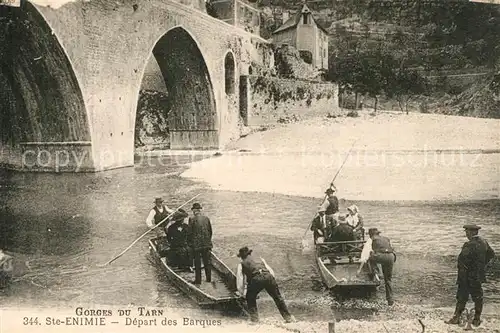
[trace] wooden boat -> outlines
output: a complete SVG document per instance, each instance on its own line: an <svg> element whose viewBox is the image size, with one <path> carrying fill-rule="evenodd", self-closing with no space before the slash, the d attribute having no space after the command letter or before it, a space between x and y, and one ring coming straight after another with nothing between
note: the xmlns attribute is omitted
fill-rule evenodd
<svg viewBox="0 0 500 333"><path fill-rule="evenodd" d="M172 283L189 297L201 306L209 306L214 305L242 308L244 298L235 294L237 290L235 274L211 251L212 275L212 284L203 280L202 285L196 286L191 282L194 281L194 272L183 271L169 265L167 259L159 250L159 242L163 238L155 238L149 240L150 253L154 259L162 268L165 273Z"/></svg>
<svg viewBox="0 0 500 333"><path fill-rule="evenodd" d="M323 282L329 289L341 287L367 287L373 291L376 287L380 285L380 279L368 263L364 264L360 270L361 265L360 258L365 241L364 236L361 240L315 243L316 251L315 259Z"/></svg>

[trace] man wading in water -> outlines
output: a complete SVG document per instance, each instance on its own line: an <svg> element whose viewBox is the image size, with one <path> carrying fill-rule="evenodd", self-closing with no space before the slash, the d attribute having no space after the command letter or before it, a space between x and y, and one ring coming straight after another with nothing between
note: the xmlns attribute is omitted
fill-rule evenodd
<svg viewBox="0 0 500 333"><path fill-rule="evenodd" d="M453 317L445 323L449 324L459 324L461 315L465 309L470 294L475 304L474 315L472 325L479 326L481 322L480 318L483 307L483 294L482 283L486 282L485 272L486 266L495 256L494 252L487 242L478 235L479 226L471 224L464 226L465 232L468 239L464 244L458 258L457 269L458 267L458 274L456 283L458 286L456 297L457 301L456 308Z"/></svg>
<svg viewBox="0 0 500 333"><path fill-rule="evenodd" d="M257 323L259 320L258 311L256 301L258 295L264 288L273 299L284 320L288 323L295 322L295 318L290 314L276 282L273 271L261 257L261 261L255 261L251 256L252 251L248 247L244 247L239 250L238 256L241 260L241 262L238 266L237 273L237 282L238 290L241 295L245 295L245 288L246 290L246 299L252 323Z"/></svg>

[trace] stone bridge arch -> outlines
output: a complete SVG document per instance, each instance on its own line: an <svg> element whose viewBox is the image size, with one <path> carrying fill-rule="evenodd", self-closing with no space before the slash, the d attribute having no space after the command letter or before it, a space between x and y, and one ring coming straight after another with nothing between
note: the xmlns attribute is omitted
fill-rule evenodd
<svg viewBox="0 0 500 333"><path fill-rule="evenodd" d="M83 94L71 60L49 24L35 6L28 2L24 2L21 8L0 6L0 153L0 162L10 167L41 170L53 170L57 171L72 170L76 167L75 152L79 152L83 169L92 167L91 152L91 133Z"/></svg>
<svg viewBox="0 0 500 333"><path fill-rule="evenodd" d="M68 59L66 65L50 66L52 73L57 73L68 66L66 73L73 72L73 76L60 82L61 87L72 86L59 94L57 108L62 110L59 118L53 117L55 123L64 122L72 124L72 132L61 125L62 132L47 133L43 125L30 149L40 151L57 142L66 144L65 149L74 156L79 165L70 165L71 171L99 171L134 165L134 140L138 95L143 77L144 66L152 51L176 53L162 46L162 37L174 39L169 31L177 32L180 39L190 40L189 45L200 52L206 68L197 68L201 78L199 86L190 82L176 92L180 100L187 100L183 94L187 91L202 99L190 99L186 110L178 106L173 130L178 129L178 137L172 141L182 143L172 148L221 148L232 139L239 136L240 115L238 111L239 91L238 87L241 63L249 61L247 52L242 50L251 46L251 40L257 37L207 15L202 9L203 1L185 0L180 3L168 0L151 0L147 1L125 0L111 1L107 0L67 1L53 7L23 1L20 9L12 8L23 13L37 10L46 23L45 36L57 36L62 52ZM228 96L224 90L224 58L229 49L233 53L235 64L235 94ZM164 77L173 72L167 62L163 67ZM185 73L183 77L174 79L175 82L185 82L190 76ZM60 135L67 132L75 135L65 137ZM36 17L28 17L28 21L37 21ZM7 85L8 80L4 78L1 84ZM68 121L68 114L76 120ZM32 80L25 79L27 87Z"/></svg>
<svg viewBox="0 0 500 333"><path fill-rule="evenodd" d="M219 119L211 76L205 58L199 44L189 31L182 25L173 27L158 38L151 49L151 53L159 68L168 93L169 105L169 110L164 110L168 123L171 149L217 149L219 145ZM148 59L145 63L142 71L143 75L148 64L152 59ZM138 87L137 96L140 88Z"/></svg>

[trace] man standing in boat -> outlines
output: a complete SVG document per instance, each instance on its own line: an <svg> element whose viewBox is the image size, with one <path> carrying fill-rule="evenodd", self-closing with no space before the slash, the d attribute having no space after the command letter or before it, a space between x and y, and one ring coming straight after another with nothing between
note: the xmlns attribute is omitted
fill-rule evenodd
<svg viewBox="0 0 500 333"><path fill-rule="evenodd" d="M465 309L470 294L475 305L472 325L478 326L482 323L480 319L483 308L483 294L482 283L486 282L485 272L487 264L494 258L495 254L493 250L489 245L487 241L478 236L478 232L481 228L476 225L472 224L463 226L468 241L465 242L459 255L457 264L458 274L456 283L458 286L456 297L457 300L456 307L453 317L445 323L452 324L459 324L461 315Z"/></svg>
<svg viewBox="0 0 500 333"><path fill-rule="evenodd" d="M376 228L370 228L368 232L369 236L371 240L372 251L369 260L374 268L379 264L381 265L383 274L386 294L386 299L390 307L394 304L393 298L392 283L392 278L393 266L396 260L396 256L390 242L389 238L380 235L380 231Z"/></svg>
<svg viewBox="0 0 500 333"><path fill-rule="evenodd" d="M163 204L163 198L155 198L155 206L151 210L146 220L146 223L149 228L153 228L156 225L161 222L171 214L175 211ZM164 236L161 230L156 229L158 236ZM164 228L168 223L163 223Z"/></svg>
<svg viewBox="0 0 500 333"><path fill-rule="evenodd" d="M326 197L327 195L326 199L321 206L325 211L326 219L330 222L335 221L338 219L339 207L339 203L338 199L336 195L337 190L333 183L331 183L330 187L325 191Z"/></svg>
<svg viewBox="0 0 500 333"><path fill-rule="evenodd" d="M188 245L190 246L194 260L195 268L195 278L194 285L201 285L201 261L203 261L204 268L207 282L211 282L211 256L210 252L213 246L212 241L212 226L209 218L201 214L202 206L198 203L193 203L192 210L194 216L189 219L188 230Z"/></svg>
<svg viewBox="0 0 500 333"><path fill-rule="evenodd" d="M238 292L242 295L246 295L249 314L253 323L257 323L259 319L256 301L258 295L264 288L273 299L282 316L287 323L294 322L295 318L291 315L281 294L275 278L274 272L262 258L258 261L251 256L252 250L245 246L239 249L239 253L237 256L242 260L238 266L237 271L237 280Z"/></svg>

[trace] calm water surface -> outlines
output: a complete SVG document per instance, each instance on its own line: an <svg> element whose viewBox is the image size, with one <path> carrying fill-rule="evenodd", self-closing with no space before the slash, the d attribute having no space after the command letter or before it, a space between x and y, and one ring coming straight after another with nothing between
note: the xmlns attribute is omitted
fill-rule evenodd
<svg viewBox="0 0 500 333"><path fill-rule="evenodd" d="M196 312L198 308L167 281L159 269L148 260L147 236L122 257L103 269L96 266L117 254L146 230L145 220L155 197L162 196L172 208L201 192L199 199L213 224L215 252L233 268L239 262L235 256L239 247L246 245L254 249L254 253L265 258L276 271L282 292L299 319L319 319L331 314L330 306L316 303L332 304L332 297L319 288L319 279L311 254L302 254L301 240L318 204L318 199L265 193L215 191L202 184L181 178L177 175L185 170L189 157L175 159L164 157L160 166L139 166L96 174L32 174L0 171L0 240L2 246L15 254L19 267L15 281L10 288L0 293L0 303L5 306L49 307L91 305L128 305L192 308ZM462 224L474 222L483 226L482 234L499 253L500 249L500 200L481 201L427 202L357 201L368 227L377 227L390 238L399 254L394 273L395 298L398 302L408 304L425 304L438 307L450 306L454 303L456 257L465 239ZM489 282L485 284L486 312L495 313L499 308L500 270L497 262L489 274ZM262 296L259 305L263 316L276 316L277 311L266 296ZM384 304L384 293L381 289L370 304ZM342 209L353 202L342 201ZM22 267L21 262L27 262L30 268Z"/></svg>

